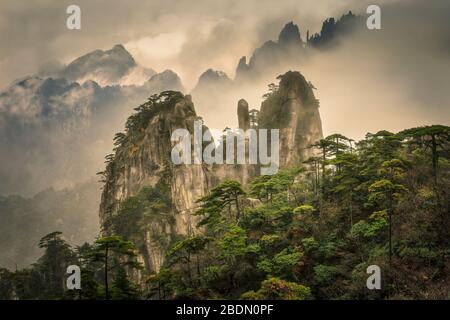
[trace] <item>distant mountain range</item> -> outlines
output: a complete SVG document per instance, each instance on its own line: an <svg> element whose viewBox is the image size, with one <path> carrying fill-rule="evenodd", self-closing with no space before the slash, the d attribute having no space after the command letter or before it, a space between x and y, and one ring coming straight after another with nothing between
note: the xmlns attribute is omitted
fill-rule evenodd
<svg viewBox="0 0 450 320"><path fill-rule="evenodd" d="M183 90L180 78L174 72L167 70L160 73L137 66L131 55L121 45L117 45L109 51L96 50L73 61L66 67L46 77L29 76L16 81L0 94L0 152L2 156L0 160L0 194L9 194L13 193L29 195L51 186L66 187L89 178L102 168L103 156L111 150L112 138L116 131L120 130L126 117L132 112L132 107L139 104L152 94L167 90Z"/></svg>
<svg viewBox="0 0 450 320"><path fill-rule="evenodd" d="M95 50L76 59L67 65L42 69L37 74L24 77L15 81L0 93L0 219L7 228L1 232L3 245L0 256L0 266L27 266L41 253L35 243L48 232L61 230L72 244L80 244L84 241L92 241L98 231L98 205L101 190L94 179L95 173L104 169L104 156L112 151L112 141L115 133L123 130L123 125L135 106L142 104L150 95L167 90L185 91L181 80L175 72L168 70L161 72L139 66L123 45L116 45L109 50ZM242 57L238 62L234 79L221 71L209 69L202 74L191 94L197 110L211 128L220 128L225 119L237 119L235 112L238 100L249 95L248 89L258 88L264 90L268 81L274 81L274 75L284 73L289 67L294 68L316 50L328 50L339 43L339 39L356 26L358 18L349 13L337 21L330 19L326 20L320 33L310 37L308 32L303 42L299 27L291 22L284 27L276 41L268 41L254 51L250 58ZM53 187L65 190L53 191L48 187ZM256 91L257 96L261 97L261 91ZM22 195L4 197L13 194Z"/></svg>
<svg viewBox="0 0 450 320"><path fill-rule="evenodd" d="M210 69L204 72L192 92L193 99L196 104L197 111L204 116L206 123L219 129L225 119L232 122L231 118L235 118L234 110L238 101L238 97L246 97L250 103L257 100L254 107L260 102L260 98L265 92L266 84L273 82L276 77L291 69L300 70L317 51L331 50L339 45L342 39L358 29L363 31L364 22L363 18L354 14L350 11L339 19L330 18L324 21L320 32L310 36L309 31L305 32L307 36L302 39L300 28L292 22L287 23L280 32L277 40L269 40L256 49L248 59L245 55L238 61L234 79L232 79L223 71Z"/></svg>
<svg viewBox="0 0 450 320"><path fill-rule="evenodd" d="M0 197L0 268L7 268L11 269L27 267L42 255L42 250L38 246L39 240L45 235L56 230L63 232L65 238L72 246L81 245L85 242L92 242L99 233L98 215L99 199L98 195L99 183L92 179L69 190L58 190L48 189L38 193L29 199L19 196Z"/></svg>
<svg viewBox="0 0 450 320"><path fill-rule="evenodd" d="M185 91L180 79L175 72L168 70L158 73L154 70L139 66L125 47L119 44L108 50L95 50L76 59L67 65L16 80L0 94L0 182L0 195L14 194L31 195L50 186L67 187L90 178L103 167L103 156L111 151L113 135L121 130L125 119L130 115L133 106L140 104L153 94L168 90ZM210 69L203 73L191 93L200 114L204 115L211 127L218 127L231 112L233 116L241 89L261 83L267 83L267 78L273 79L273 74L284 72L291 63L298 63L307 58L316 49L327 49L338 43L340 37L356 27L359 19L350 12L337 21L332 18L324 22L321 32L310 37L308 32L306 42L302 40L299 28L292 22L286 24L276 41L268 41L254 51L248 62L245 56L237 64L236 75L233 80L223 72Z"/></svg>

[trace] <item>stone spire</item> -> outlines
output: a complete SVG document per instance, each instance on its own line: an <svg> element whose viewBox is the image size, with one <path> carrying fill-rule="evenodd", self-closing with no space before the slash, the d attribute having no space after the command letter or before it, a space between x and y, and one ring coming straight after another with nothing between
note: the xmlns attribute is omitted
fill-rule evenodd
<svg viewBox="0 0 450 320"><path fill-rule="evenodd" d="M238 102L237 115L238 113L238 124L240 129L246 130L250 128L250 127L249 107L247 101L241 98Z"/></svg>

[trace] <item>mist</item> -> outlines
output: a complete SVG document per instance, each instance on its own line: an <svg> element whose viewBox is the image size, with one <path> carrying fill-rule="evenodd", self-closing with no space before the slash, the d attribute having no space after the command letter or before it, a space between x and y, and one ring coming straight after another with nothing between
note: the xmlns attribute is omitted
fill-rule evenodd
<svg viewBox="0 0 450 320"><path fill-rule="evenodd" d="M209 68L226 72L232 80L239 60L243 55L249 59L253 52L267 40L276 40L281 29L290 20L298 25L304 42L307 30L312 34L320 31L323 20L332 16L337 18L350 10L364 17L366 6L373 1L283 1L275 5L268 1L224 1L212 3L208 1L133 1L112 6L104 2L79 1L82 12L82 31L69 31L65 27L67 1L54 2L41 0L31 4L12 1L2 1L0 15L0 33L9 45L0 47L0 86L6 86L14 80L29 74L51 74L82 54L97 49L107 49L121 42L141 67L161 71L170 68L180 76L185 93L189 93L197 86L198 77ZM366 133L384 129L396 131L409 127L434 123L449 124L449 107L450 35L448 19L450 8L448 1L438 0L432 2L400 1L376 1L382 9L382 30L356 32L340 40L334 48L325 51L311 50L297 62L292 60L274 70L270 70L246 84L192 96L197 112L211 128L237 127L236 107L239 99L244 98L249 102L250 108L259 108L268 84L276 81L276 76L289 70L299 70L317 89L315 93L321 104L320 110L325 135L339 132L355 139L363 138ZM1 194L15 193L30 194L50 185L63 188L92 176L103 167L103 156L111 152L113 134L123 130L125 119L151 92L145 92L132 100L129 94L123 94L121 99L111 101L110 107L94 120L82 114L75 117L86 127L95 122L93 129L84 130L82 136L63 140L60 131L50 131L44 134L32 130L25 135L5 120L1 125L2 133L17 140L18 144L6 146L12 152L2 154L2 166L6 172L16 172L8 181L3 181ZM22 123L35 118L33 106L13 102L14 108ZM22 158L22 148L40 141L50 142L49 148ZM64 165L60 171L53 169L54 164L63 161L72 169L68 174ZM62 152L50 147L54 145L69 145L70 152ZM66 96L63 105L69 106L71 96ZM22 159L22 166L17 166L17 159ZM63 176L57 179L50 179L51 175Z"/></svg>
<svg viewBox="0 0 450 320"><path fill-rule="evenodd" d="M114 134L123 131L127 117L152 94L164 90L181 90L186 94L191 93L197 113L212 130L237 127L237 103L242 98L246 99L251 109L259 109L268 84L277 82L276 77L290 70L298 70L316 87L315 94L320 101L320 110L324 135L339 133L354 139L363 139L366 133L387 130L396 132L406 128L431 124L450 125L450 22L450 2L446 0L423 1L417 0L376 1L344 0L285 0L276 2L265 0L189 1L161 0L116 2L79 0L82 14L82 30L72 31L65 28L66 10L71 1L40 0L31 2L4 0L0 4L0 36L4 43L0 48L0 216L5 228L0 244L3 248L0 265L27 265L40 255L35 243L48 232L62 229L73 245L93 240L98 231L98 205L101 190L95 173L104 169L104 157L112 152ZM311 35L320 32L324 19L331 17L339 18L350 10L365 19L368 4L380 4L382 15L382 29L370 31L363 27L339 39L333 47L323 50L310 48L274 66L269 58L265 63L268 67L245 81L234 80L236 68L241 57L246 56L248 60L268 40L276 41L284 25L291 20L299 26L301 38L305 43L307 30ZM97 70L85 69L81 79L64 78L64 70L70 62L91 51L110 49L121 43L132 56L128 61L131 72L112 81L98 76ZM208 69L223 71L228 75L220 86L213 81L202 88L197 80Z"/></svg>
<svg viewBox="0 0 450 320"><path fill-rule="evenodd" d="M327 50L310 50L297 60L291 60L273 70L269 68L265 74L257 78L252 78L251 84L215 94L208 98L199 97L200 104L195 105L207 123L219 128L232 127L237 125L236 114L237 101L241 98L246 98L251 108L259 109L262 101L262 96L267 90L267 84L277 81L276 76L289 70L299 70L317 89L314 94L320 101L320 110L325 135L339 132L354 139L363 139L366 133L386 130L397 132L406 128L439 123L447 126L450 122L450 82L447 77L450 72L450 25L447 20L450 13L450 4L445 1L434 1L432 6L428 3L417 1L397 1L382 6L382 30L370 31L364 28L340 39L337 45ZM355 12L365 18L364 12ZM306 29L299 23L301 32Z"/></svg>

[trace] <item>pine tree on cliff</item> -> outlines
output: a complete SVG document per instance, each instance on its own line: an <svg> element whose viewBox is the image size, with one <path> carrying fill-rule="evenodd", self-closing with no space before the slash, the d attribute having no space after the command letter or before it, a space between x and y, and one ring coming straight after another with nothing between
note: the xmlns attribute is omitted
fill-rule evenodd
<svg viewBox="0 0 450 320"><path fill-rule="evenodd" d="M124 267L139 269L141 265L133 259L136 257L135 248L134 244L129 241L124 241L120 236L108 236L96 240L94 244L94 249L92 255L92 262L100 262L102 265L104 280L105 300L110 299L109 290L109 274L114 271Z"/></svg>

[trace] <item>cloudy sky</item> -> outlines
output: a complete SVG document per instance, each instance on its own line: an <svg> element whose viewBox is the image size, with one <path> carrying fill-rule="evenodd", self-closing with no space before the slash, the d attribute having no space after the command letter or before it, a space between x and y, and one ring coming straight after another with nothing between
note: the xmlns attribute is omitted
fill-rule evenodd
<svg viewBox="0 0 450 320"><path fill-rule="evenodd" d="M66 63L87 52L97 49L107 49L118 43L124 44L140 65L160 71L169 68L177 72L188 89L194 86L199 75L208 68L223 70L232 77L238 60L241 56L250 54L266 40L275 39L284 24L291 20L299 24L303 38L307 29L318 32L324 19L331 16L337 17L350 10L363 15L368 4L379 4L382 9L382 31L375 31L370 38L356 36L336 51L315 57L312 62L299 70L318 87L317 94L321 102L325 134L338 131L360 138L366 132L384 128L395 131L410 126L439 122L449 125L450 83L448 76L450 72L450 2L446 0L393 0L387 1L337 0L224 0L220 1L200 0L130 0L126 1L88 0L45 0L29 1L1 0L0 5L0 35L2 42L0 49L0 87L5 87L13 80L58 63ZM78 31L68 30L65 25L67 15L65 11L70 3L81 6L82 28ZM349 126L349 120L356 120L358 125Z"/></svg>
<svg viewBox="0 0 450 320"><path fill-rule="evenodd" d="M285 22L292 20L300 24L303 29L309 28L318 32L325 17L340 15L350 9L364 13L365 1L355 0L285 0L276 2L264 0L224 0L220 1L200 0L151 0L147 1L137 0L120 1L92 0L45 0L27 1L1 0L0 5L0 34L3 44L0 48L0 87L3 87L16 78L36 71L39 66L58 62L67 62L87 52L97 49L106 49L117 43L123 43L141 65L158 70L169 68L173 69L189 82L201 72L210 67L219 68L232 74L239 58L249 53L264 41L275 38ZM65 22L67 17L66 9L69 4L80 5L82 17L82 28L78 31L67 30Z"/></svg>

